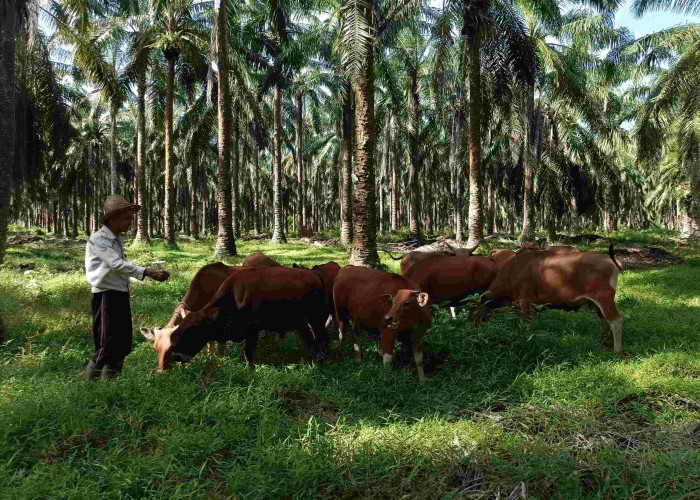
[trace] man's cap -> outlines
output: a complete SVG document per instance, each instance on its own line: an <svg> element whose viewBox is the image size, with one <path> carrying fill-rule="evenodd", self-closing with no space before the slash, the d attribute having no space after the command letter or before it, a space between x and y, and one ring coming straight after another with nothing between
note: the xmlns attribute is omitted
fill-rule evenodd
<svg viewBox="0 0 700 500"><path fill-rule="evenodd" d="M134 204L130 204L126 199L119 195L111 195L106 198L104 205L104 219L108 219L122 212L127 211L136 212L141 209L140 205Z"/></svg>

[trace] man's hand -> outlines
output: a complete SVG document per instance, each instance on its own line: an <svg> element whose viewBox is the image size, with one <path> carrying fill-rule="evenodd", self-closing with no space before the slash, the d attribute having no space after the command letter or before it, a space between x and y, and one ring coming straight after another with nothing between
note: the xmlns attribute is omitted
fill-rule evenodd
<svg viewBox="0 0 700 500"><path fill-rule="evenodd" d="M146 268L144 275L149 277L157 281L162 282L167 280L171 276L167 271L160 269L150 268Z"/></svg>

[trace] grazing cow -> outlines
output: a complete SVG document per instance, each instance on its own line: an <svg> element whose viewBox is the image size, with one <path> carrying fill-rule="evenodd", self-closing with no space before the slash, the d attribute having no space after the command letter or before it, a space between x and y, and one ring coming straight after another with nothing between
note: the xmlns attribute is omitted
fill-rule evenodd
<svg viewBox="0 0 700 500"><path fill-rule="evenodd" d="M238 266L230 266L226 265L221 262L216 262L202 267L194 276L183 299L177 305L166 327L170 327L178 325L190 312L200 310L209 302L221 285L228 277L245 268Z"/></svg>
<svg viewBox="0 0 700 500"><path fill-rule="evenodd" d="M618 275L621 268L615 259L612 245L609 246L609 255L593 253L573 252L563 254L546 251L525 252L516 256L505 263L485 294L490 309L501 299L515 304L524 318L529 318L531 306L548 304L557 307L579 307L590 301L596 306L602 329L602 337L606 338L612 330L614 341L614 349L616 353L623 353L623 319L616 308L615 297Z"/></svg>
<svg viewBox="0 0 700 500"><path fill-rule="evenodd" d="M480 256L459 257L455 256L435 256L422 260L410 267L408 271L402 275L418 284L421 290L425 291L430 296L430 302L434 304L450 306L453 317L457 317L455 308L467 297L475 293L481 293L486 291L498 273L499 265L488 257Z"/></svg>
<svg viewBox="0 0 700 500"><path fill-rule="evenodd" d="M202 349L205 344L210 340L245 342L244 351L248 368L254 370L253 358L260 330L283 332L294 330L298 332L306 355L312 358L324 358L328 347L328 336L323 327L327 314L327 308L318 306L325 303L325 292L320 278L312 271L279 267L270 268L247 268L235 273L223 283L212 299L204 308L186 315L179 325L157 330L150 335L142 330L143 335L153 341L158 357L158 368L162 370L170 366L173 361L187 362Z"/></svg>
<svg viewBox="0 0 700 500"><path fill-rule="evenodd" d="M269 257L261 253L254 253L246 257L242 263L242 267L261 267L265 268L276 267L281 267L281 264Z"/></svg>
<svg viewBox="0 0 700 500"><path fill-rule="evenodd" d="M447 244L449 250L436 250L433 245L427 245L416 250L404 254L400 257L394 257L386 248L381 250L385 252L394 260L401 260L400 267L400 274L405 276L407 271L416 263L428 258L436 256L449 256L466 257L471 256L479 245L477 242L477 245L471 248L455 248Z"/></svg>
<svg viewBox="0 0 700 500"><path fill-rule="evenodd" d="M515 255L527 252L540 251L545 251L559 254L574 253L580 252L577 248L569 246L545 246L541 247L531 244L524 244L515 251L507 249L499 249L491 250L488 257L495 262L501 265L515 256Z"/></svg>
<svg viewBox="0 0 700 500"><path fill-rule="evenodd" d="M392 362L395 342L397 338L412 348L417 368L418 382L424 382L423 355L425 334L433 319L427 306L429 298L427 294L421 291L416 283L404 277L395 274L362 267L348 266L338 272L333 289L333 295L340 338L340 354L351 339L354 347L356 361L361 361L360 340L355 337L359 330L379 335L381 339L384 365L388 367ZM348 324L351 319L354 325Z"/></svg>

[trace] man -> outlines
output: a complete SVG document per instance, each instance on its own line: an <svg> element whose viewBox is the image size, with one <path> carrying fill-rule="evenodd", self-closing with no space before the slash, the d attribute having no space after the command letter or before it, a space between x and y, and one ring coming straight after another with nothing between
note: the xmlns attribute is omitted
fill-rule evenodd
<svg viewBox="0 0 700 500"><path fill-rule="evenodd" d="M90 237L86 246L85 263L86 279L92 286L92 311L95 352L83 373L83 378L88 381L99 377L103 380L110 380L117 376L122 370L124 359L132 350L132 323L129 299L129 277L143 280L146 276L161 282L169 279L169 272L160 269L144 268L126 260L123 241L120 235L129 229L140 206L130 204L122 196L112 195L107 197L104 206L104 225Z"/></svg>

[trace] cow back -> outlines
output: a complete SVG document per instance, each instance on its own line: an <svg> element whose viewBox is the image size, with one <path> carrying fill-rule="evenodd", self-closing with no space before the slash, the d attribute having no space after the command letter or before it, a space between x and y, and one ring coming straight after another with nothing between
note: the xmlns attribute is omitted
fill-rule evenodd
<svg viewBox="0 0 700 500"><path fill-rule="evenodd" d="M246 268L239 266L230 266L226 265L221 262L216 262L202 267L194 276L182 301L187 307L189 311L195 311L199 310L207 304L213 297L225 280L235 273Z"/></svg>
<svg viewBox="0 0 700 500"><path fill-rule="evenodd" d="M556 253L544 250L519 254L505 264L489 288L489 295L496 298L500 297L512 300L525 299L532 303L569 303L588 295L598 287L616 283L618 270L614 263L607 255L585 252Z"/></svg>
<svg viewBox="0 0 700 500"><path fill-rule="evenodd" d="M406 277L417 283L422 291L427 292L432 303L439 303L445 301L457 301L473 293L485 291L496 277L498 270L498 265L491 259L481 256L460 257L456 256L440 256L435 258L427 259L416 264L408 272Z"/></svg>
<svg viewBox="0 0 700 500"><path fill-rule="evenodd" d="M246 257L242 263L242 267L263 267L267 268L274 267L282 267L282 265L273 259L261 253L255 253Z"/></svg>
<svg viewBox="0 0 700 500"><path fill-rule="evenodd" d="M383 324L384 309L385 305L382 296L386 294L394 295L401 289L419 290L419 286L414 281L396 274L357 266L347 266L338 271L333 288L333 300L335 304L336 311L344 310L348 312L356 323L371 331L377 331Z"/></svg>

